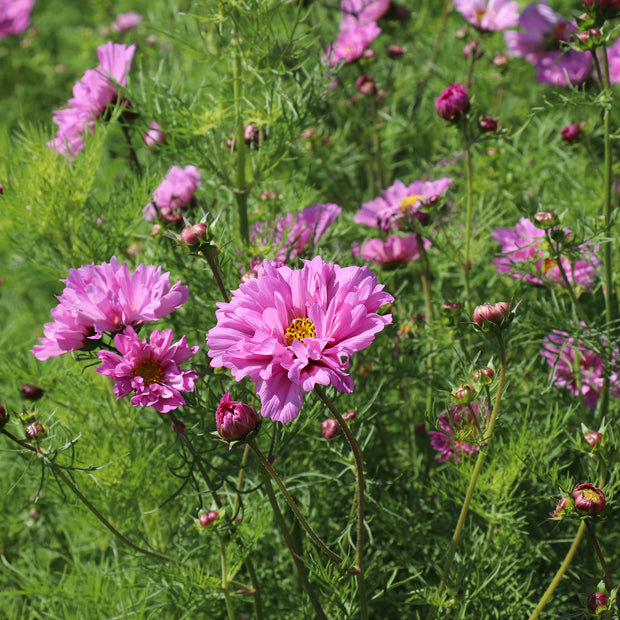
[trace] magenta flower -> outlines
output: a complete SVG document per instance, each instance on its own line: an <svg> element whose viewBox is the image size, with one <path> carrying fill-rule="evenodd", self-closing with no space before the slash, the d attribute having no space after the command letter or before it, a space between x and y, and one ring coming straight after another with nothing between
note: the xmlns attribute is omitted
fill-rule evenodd
<svg viewBox="0 0 620 620"><path fill-rule="evenodd" d="M341 20L340 24L338 37L336 43L328 46L325 58L326 63L332 66L336 65L343 60L345 64L349 64L360 58L373 40L381 33L381 28L373 21L365 23L360 23L353 17L346 17Z"/></svg>
<svg viewBox="0 0 620 620"><path fill-rule="evenodd" d="M500 228L495 229L491 236L501 245L502 255L492 260L500 274L507 273L510 277L523 280L531 284L540 285L551 282L565 286L565 282L556 259L545 258L545 231L537 227L527 217L522 217L517 224L514 229ZM565 255L561 257L562 266L569 282L573 286L578 286L585 290L589 290L593 287L596 270L600 262L595 253L597 248L591 249L584 245L576 246L571 250L580 254L582 258L575 260L573 264ZM571 235L570 230L566 229L564 234Z"/></svg>
<svg viewBox="0 0 620 620"><path fill-rule="evenodd" d="M445 193L452 183L452 179L445 177L434 181L415 181L406 187L401 180L396 180L394 184L381 192L382 196L363 204L361 209L354 215L354 222L386 231L391 228L398 228L414 215L422 222L426 219L425 208L435 203L440 196Z"/></svg>
<svg viewBox="0 0 620 620"><path fill-rule="evenodd" d="M391 315L382 316L376 313L380 307L393 301L393 297L382 290L383 286L377 284L376 276L366 267L341 267L316 257L312 261L304 260L302 269L293 270L286 266L275 268L268 260L264 261L258 276L243 283L233 293L230 303L218 303L217 324L207 335L208 355L212 358L211 367L228 367L238 382L246 375L257 384L256 389L262 404L261 415L283 423L296 419L302 405L304 391L309 392L317 385L333 385L338 391L353 392L353 380L347 373L350 356L370 345L375 335L391 322Z"/></svg>
<svg viewBox="0 0 620 620"><path fill-rule="evenodd" d="M352 16L361 24L377 21L385 15L390 8L391 0L342 0L340 4L341 13L346 16Z"/></svg>
<svg viewBox="0 0 620 620"><path fill-rule="evenodd" d="M569 336L566 331L554 330L543 339L543 348L540 352L552 369L550 376L555 385L566 388L575 396L582 396L585 404L590 410L595 410L602 389L604 378L604 365L601 357L597 352L587 348L581 340ZM617 374L613 371L610 376L611 394L616 398L620 398L620 388ZM617 368L618 354L615 349L612 354L612 368Z"/></svg>
<svg viewBox="0 0 620 620"><path fill-rule="evenodd" d="M428 431L432 448L438 452L437 460L442 463L449 459L455 462L459 462L462 454L469 455L480 450L482 438L481 434L486 426L487 409L482 400L473 402L469 405L456 405L451 407L445 412L438 416L438 424L442 431Z"/></svg>
<svg viewBox="0 0 620 620"><path fill-rule="evenodd" d="M159 210L159 214L168 221L177 223L183 220L182 211L186 210L193 200L197 188L201 186L200 172L193 164L183 168L173 165L169 170L165 178L153 194L154 205L150 204L144 208L144 219L151 220L156 214L155 206Z"/></svg>
<svg viewBox="0 0 620 620"><path fill-rule="evenodd" d="M96 353L103 363L95 370L99 373L114 379L115 383L113 390L119 399L135 391L130 401L133 406L153 406L158 412L165 413L184 405L185 401L180 392L191 392L194 388L194 383L199 377L198 373L192 370L181 370L179 366L198 351L198 346L188 347L185 336L173 345L173 330L153 331L148 342L146 338L140 339L132 327L128 326L124 333L115 335L114 344L119 353L103 350Z"/></svg>
<svg viewBox="0 0 620 620"><path fill-rule="evenodd" d="M143 17L134 11L128 11L130 12L119 14L116 18L111 27L112 31L119 33L128 31L138 26L143 21Z"/></svg>
<svg viewBox="0 0 620 620"><path fill-rule="evenodd" d="M10 36L16 36L22 33L28 27L30 20L30 13L34 4L34 0L0 0L0 39Z"/></svg>
<svg viewBox="0 0 620 620"><path fill-rule="evenodd" d="M41 344L35 345L31 351L37 359L43 360L71 351L76 351L97 343L105 332L117 332L130 325L137 326L166 316L184 304L188 297L188 288L178 282L171 287L168 273L161 274L161 267L139 265L132 274L126 264L120 265L115 256L108 263L87 265L70 271L62 293L57 299L61 302L50 311L54 322L44 324L44 337L39 339Z"/></svg>
<svg viewBox="0 0 620 620"><path fill-rule="evenodd" d="M361 256L362 260L389 267L393 267L401 264L405 264L417 260L420 256L420 250L417 233L409 236L401 237L396 235L392 235L385 241L375 238L373 238L365 242L359 247L354 246L353 251L354 256ZM423 246L426 251L432 244L430 240L423 238Z"/></svg>
<svg viewBox="0 0 620 620"><path fill-rule="evenodd" d="M511 0L454 0L454 8L471 24L481 31L488 32L502 30L516 26L519 20L518 10L520 6L518 2Z"/></svg>
<svg viewBox="0 0 620 620"><path fill-rule="evenodd" d="M592 59L589 52L579 52L568 48L562 49L561 44L571 40L571 34L577 31L576 27L544 3L535 3L527 6L519 17L519 31L507 31L504 36L509 51L516 57L523 57L536 67L536 81L555 86L579 85L589 78L592 67Z"/></svg>
<svg viewBox="0 0 620 620"><path fill-rule="evenodd" d="M439 96L436 101L436 110L440 118L449 121L454 121L467 112L470 108L470 100L467 90L464 86L457 82L452 85L447 87Z"/></svg>
<svg viewBox="0 0 620 620"><path fill-rule="evenodd" d="M294 214L289 213L281 217L274 222L257 222L250 231L250 237L253 243L262 246L261 250L264 254L275 249L275 259L279 266L311 251L316 245L341 212L341 207L334 203L311 205Z"/></svg>
<svg viewBox="0 0 620 620"><path fill-rule="evenodd" d="M609 65L610 83L620 83L620 38L607 48L608 61Z"/></svg>
<svg viewBox="0 0 620 620"><path fill-rule="evenodd" d="M562 140L570 143L578 141L581 133L581 128L579 124L570 124L561 129L561 136Z"/></svg>
<svg viewBox="0 0 620 620"><path fill-rule="evenodd" d="M126 86L128 73L131 67L136 46L128 46L109 42L97 48L99 67L87 70L84 75L73 87L73 96L68 102L68 108L54 112L54 121L59 127L54 140L48 142L48 146L72 159L84 148L84 137L94 129L94 120L100 118L110 104L116 101L118 94L117 84Z"/></svg>

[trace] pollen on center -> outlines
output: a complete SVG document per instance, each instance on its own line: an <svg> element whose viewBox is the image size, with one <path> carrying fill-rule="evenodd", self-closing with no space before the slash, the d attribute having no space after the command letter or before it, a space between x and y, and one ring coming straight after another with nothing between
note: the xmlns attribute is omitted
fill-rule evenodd
<svg viewBox="0 0 620 620"><path fill-rule="evenodd" d="M134 377L138 376L142 377L146 385L149 385L163 381L164 373L159 361L155 360L147 359L138 363L132 373Z"/></svg>
<svg viewBox="0 0 620 620"><path fill-rule="evenodd" d="M310 318L295 318L285 331L285 338L288 345L290 346L295 339L303 344L303 339L307 337L316 337L316 330L314 324Z"/></svg>
<svg viewBox="0 0 620 620"><path fill-rule="evenodd" d="M424 200L426 197L423 195L411 195L413 196L408 196L400 200L400 210L404 212L408 211L412 207L418 202Z"/></svg>

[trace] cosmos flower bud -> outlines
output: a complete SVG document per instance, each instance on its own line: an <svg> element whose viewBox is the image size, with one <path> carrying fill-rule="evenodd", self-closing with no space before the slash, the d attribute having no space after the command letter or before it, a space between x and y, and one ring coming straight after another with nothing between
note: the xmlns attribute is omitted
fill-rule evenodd
<svg viewBox="0 0 620 620"><path fill-rule="evenodd" d="M565 496L558 500L554 511L549 516L553 519L557 519L558 520L563 518L567 512L572 506L572 500L569 496Z"/></svg>
<svg viewBox="0 0 620 620"><path fill-rule="evenodd" d="M495 371L491 368L485 366L478 369L473 373L472 378L475 383L479 383L483 385L490 385L495 377Z"/></svg>
<svg viewBox="0 0 620 620"><path fill-rule="evenodd" d="M561 136L562 140L566 142L571 143L578 141L581 133L581 129L580 125L576 124L570 124L561 129Z"/></svg>
<svg viewBox="0 0 620 620"><path fill-rule="evenodd" d="M466 88L458 82L444 89L436 101L436 111L441 118L448 121L454 121L467 112L470 108L470 100Z"/></svg>
<svg viewBox="0 0 620 620"><path fill-rule="evenodd" d="M5 409L1 404L0 406L0 429L2 429L8 421L9 417L9 416Z"/></svg>
<svg viewBox="0 0 620 620"><path fill-rule="evenodd" d="M396 58L402 56L404 53L403 47L401 45L393 44L388 46L387 51L388 56L392 58Z"/></svg>
<svg viewBox="0 0 620 620"><path fill-rule="evenodd" d="M590 483L585 483L576 486L573 490L573 497L576 509L581 512L590 515L599 514L605 508L606 502L605 496L602 491Z"/></svg>
<svg viewBox="0 0 620 620"><path fill-rule="evenodd" d="M508 326L512 319L509 302L500 302L494 304L488 303L478 306L474 310L472 319L475 324L484 331L491 329L501 329Z"/></svg>
<svg viewBox="0 0 620 620"><path fill-rule="evenodd" d="M207 232L208 228L206 224L202 223L198 223L191 226L188 226L181 231L180 238L181 244L186 245L196 246L200 245L201 240L206 240Z"/></svg>
<svg viewBox="0 0 620 620"><path fill-rule="evenodd" d="M340 428L337 420L332 418L328 418L321 423L322 429L322 435L325 439L329 440L334 438L339 432Z"/></svg>
<svg viewBox="0 0 620 620"><path fill-rule="evenodd" d="M229 392L226 392L220 402L216 412L216 423L217 431L221 438L230 441L238 441L244 439L251 433L257 430L260 424L260 418L255 409L244 403L231 400Z"/></svg>
<svg viewBox="0 0 620 620"><path fill-rule="evenodd" d="M532 216L532 221L535 226L540 229L547 230L557 225L558 221L558 218L555 212L551 211L539 211Z"/></svg>
<svg viewBox="0 0 620 620"><path fill-rule="evenodd" d="M476 397L476 391L474 387L468 384L464 384L454 389L451 393L451 400L456 404L468 404L474 401Z"/></svg>
<svg viewBox="0 0 620 620"><path fill-rule="evenodd" d="M185 425L183 421L179 420L175 420L172 424L170 429L174 432L178 433L180 435L184 435L185 433Z"/></svg>
<svg viewBox="0 0 620 620"><path fill-rule="evenodd" d="M493 133L497 131L498 127L498 121L490 116L485 114L480 121L479 125L480 131L488 133Z"/></svg>
<svg viewBox="0 0 620 620"><path fill-rule="evenodd" d="M42 424L38 422L34 422L26 426L24 430L26 438L32 441L37 441L42 438L45 433L45 429Z"/></svg>
<svg viewBox="0 0 620 620"><path fill-rule="evenodd" d="M586 433L585 432L584 437L585 441L593 448L602 443L604 437L602 433L598 431L590 431Z"/></svg>
<svg viewBox="0 0 620 620"><path fill-rule="evenodd" d="M200 515L199 519L199 523L201 527L208 527L218 519L219 515L218 511L212 510L207 512Z"/></svg>
<svg viewBox="0 0 620 620"><path fill-rule="evenodd" d="M356 81L356 87L359 92L365 95L375 94L377 89L375 82L372 78L366 75L361 75Z"/></svg>
<svg viewBox="0 0 620 620"><path fill-rule="evenodd" d="M28 383L22 383L22 393L25 398L31 400L37 400L42 397L43 393L42 389L32 384Z"/></svg>
<svg viewBox="0 0 620 620"><path fill-rule="evenodd" d="M347 422L348 422L356 418L357 414L358 413L354 410L350 410L342 413L342 418Z"/></svg>
<svg viewBox="0 0 620 620"><path fill-rule="evenodd" d="M606 610L609 602L609 596L604 592L597 591L599 592L592 593L588 598L587 602L587 606L588 610L598 615L599 614Z"/></svg>

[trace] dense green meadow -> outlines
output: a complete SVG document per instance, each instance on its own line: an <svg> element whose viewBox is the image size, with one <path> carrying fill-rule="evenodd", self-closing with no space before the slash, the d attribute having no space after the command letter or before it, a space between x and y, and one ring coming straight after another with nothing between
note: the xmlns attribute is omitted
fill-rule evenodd
<svg viewBox="0 0 620 620"><path fill-rule="evenodd" d="M620 181L620 52L611 54L620 19L595 4L566 38L593 62L589 75L566 85L537 81L533 60L508 51L503 30L480 32L446 0L402 0L376 19L380 30L358 58L325 56L345 17L337 0L35 0L27 29L0 41L0 619L224 618L549 619L597 616L618 618L614 589L620 579L620 513L617 508L620 368L617 284L620 276L617 212ZM175 166L190 174L190 195L166 201L163 183ZM166 360L147 347L169 329L182 344ZM550 8L573 22L586 10L580 0L549 0ZM132 57L96 75L98 47ZM64 109L78 131L57 136L56 111ZM117 16L133 10L143 19L131 28L111 27ZM443 108L437 98L456 82L467 89L450 102ZM144 140L154 120L165 136ZM123 346L152 356L133 362ZM316 204L319 220L301 216Z"/></svg>

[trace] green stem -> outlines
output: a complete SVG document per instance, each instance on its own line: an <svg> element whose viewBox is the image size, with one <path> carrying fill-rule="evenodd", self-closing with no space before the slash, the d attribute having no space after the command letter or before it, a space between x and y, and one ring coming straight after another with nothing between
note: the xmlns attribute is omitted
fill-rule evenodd
<svg viewBox="0 0 620 620"><path fill-rule="evenodd" d="M318 618L326 620L326 616L309 581L307 573L304 565L300 558L294 553L294 542L278 505L276 497L271 484L271 480L268 473L264 467L259 467L259 471L261 476L278 525L292 556L305 590L309 597L314 608Z"/></svg>
<svg viewBox="0 0 620 620"><path fill-rule="evenodd" d="M383 164L383 160L381 138L380 132L378 130L378 124L379 120L377 116L377 111L374 96L371 94L370 106L369 107L370 116L373 121L373 148L375 159L375 163L378 175L378 183L381 188L385 187L385 178Z"/></svg>
<svg viewBox="0 0 620 620"><path fill-rule="evenodd" d="M230 584L228 579L226 561L226 550L224 542L221 536L218 536L220 542L221 554L221 560L222 582L221 586L224 594L225 601L228 617L229 620L235 620L235 614L230 594Z"/></svg>
<svg viewBox="0 0 620 620"><path fill-rule="evenodd" d="M427 342L427 360L426 364L428 373L426 392L426 414L430 413L432 405L433 393L432 378L434 374L434 367L432 353L434 348L430 334L430 327L434 320L432 301L431 271L428 256L424 247L424 240L421 235L417 232L417 242L420 254L421 274L421 279L423 291L426 316L425 326L428 333Z"/></svg>
<svg viewBox="0 0 620 620"><path fill-rule="evenodd" d="M492 434L497 418L503 391L505 386L506 364L506 354L501 332L497 330L496 334L500 350L500 355L501 365L494 407L487 427L483 435L481 443L487 445L487 450L481 449L478 454L478 456L455 530L448 553L439 586L437 592L437 598L441 595L445 589L450 570L455 556L457 546L465 521L469 507L481 469L485 459ZM434 615L436 606L432 605L425 619L430 620Z"/></svg>
<svg viewBox="0 0 620 620"><path fill-rule="evenodd" d="M592 525L589 519L584 519L587 529L596 554L605 576L607 589L611 590L614 588L613 581L610 574L609 570L599 545Z"/></svg>
<svg viewBox="0 0 620 620"><path fill-rule="evenodd" d="M207 262L210 268L216 283L225 302L228 303L229 301L228 291L224 285L221 273L218 264L213 255L213 247L207 247L201 254Z"/></svg>
<svg viewBox="0 0 620 620"><path fill-rule="evenodd" d="M471 267L470 258L470 254L473 214L473 174L471 146L467 140L465 152L466 156L466 182L467 186L466 195L466 219L465 242L465 248L463 268L464 272L464 282L466 302L466 307L469 312L470 298L470 273Z"/></svg>
<svg viewBox="0 0 620 620"><path fill-rule="evenodd" d="M341 429L345 435L354 455L356 466L357 490L357 526L356 549L356 568L359 572L357 573L358 593L360 604L360 617L364 620L368 618L365 584L363 574L362 560L364 532L364 523L363 519L364 511L364 484L363 455L361 447L339 412L318 384L313 389L330 411L338 422Z"/></svg>
<svg viewBox="0 0 620 620"><path fill-rule="evenodd" d="M283 482L273 467L265 457L259 448L254 439L249 439L248 444L254 452L261 467L273 478L292 511L295 515L299 522L319 548L323 551L335 562L340 565L345 561L330 549L318 536L303 516L296 503L286 488Z"/></svg>

